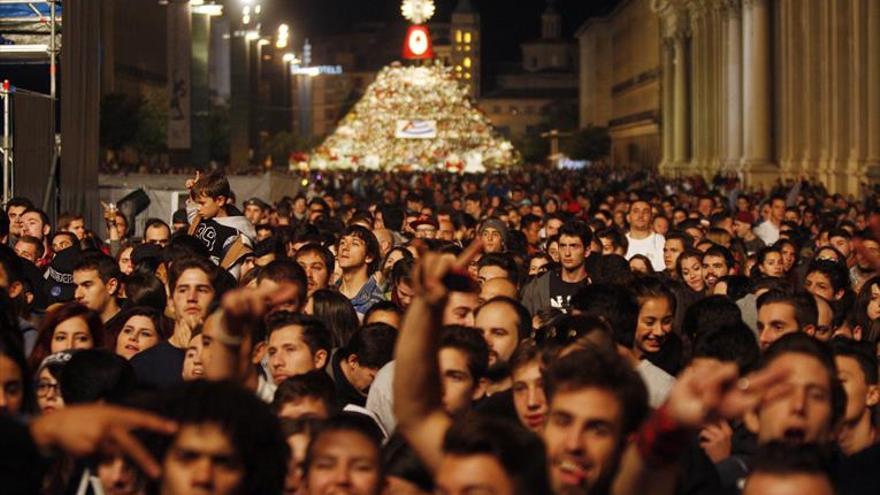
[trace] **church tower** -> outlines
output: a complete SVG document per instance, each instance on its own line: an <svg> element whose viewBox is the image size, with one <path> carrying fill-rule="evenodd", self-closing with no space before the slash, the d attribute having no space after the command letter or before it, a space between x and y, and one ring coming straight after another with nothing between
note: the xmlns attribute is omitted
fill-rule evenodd
<svg viewBox="0 0 880 495"><path fill-rule="evenodd" d="M567 40L562 39L562 17L555 5L555 0L548 0L546 9L541 17L541 37L521 44L523 59L523 66L526 71L535 72L550 70L563 71L572 70L574 66L574 49L572 44Z"/></svg>
<svg viewBox="0 0 880 495"><path fill-rule="evenodd" d="M549 40L560 39L562 32L562 20L561 15L556 8L553 0L549 0L546 10L542 15L542 39Z"/></svg>
<svg viewBox="0 0 880 495"><path fill-rule="evenodd" d="M480 17L468 0L460 0L452 15L450 30L450 38L452 42L451 61L455 77L468 87L469 93L473 98L478 98L480 93L481 51Z"/></svg>

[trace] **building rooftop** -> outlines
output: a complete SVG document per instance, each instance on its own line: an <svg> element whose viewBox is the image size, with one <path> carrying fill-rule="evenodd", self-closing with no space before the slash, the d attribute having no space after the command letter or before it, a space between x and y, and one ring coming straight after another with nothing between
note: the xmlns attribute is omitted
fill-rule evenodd
<svg viewBox="0 0 880 495"><path fill-rule="evenodd" d="M575 100L578 96L578 88L554 88L550 89L546 88L529 89L521 88L501 88L482 94L480 100L491 99L547 99L551 100L570 99Z"/></svg>

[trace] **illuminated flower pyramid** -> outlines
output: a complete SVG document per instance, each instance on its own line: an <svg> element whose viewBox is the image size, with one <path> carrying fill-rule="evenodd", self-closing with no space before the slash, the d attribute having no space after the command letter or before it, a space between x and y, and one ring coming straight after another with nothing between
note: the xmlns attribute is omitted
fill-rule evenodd
<svg viewBox="0 0 880 495"><path fill-rule="evenodd" d="M475 172L509 166L519 162L519 156L510 142L497 135L488 119L473 105L464 88L459 85L449 69L440 66L408 67L394 64L383 69L366 91L364 96L340 122L336 130L312 153L310 166L320 169L347 169L363 167L376 170L439 170Z"/></svg>

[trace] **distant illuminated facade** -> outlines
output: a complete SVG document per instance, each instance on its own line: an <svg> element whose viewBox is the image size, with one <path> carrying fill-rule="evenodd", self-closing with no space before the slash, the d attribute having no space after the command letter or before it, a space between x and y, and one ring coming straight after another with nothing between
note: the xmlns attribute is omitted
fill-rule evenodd
<svg viewBox="0 0 880 495"><path fill-rule="evenodd" d="M461 80L467 86L472 97L478 98L480 94L480 73L481 69L480 54L480 16L473 8L468 0L461 0L453 13L450 28L450 64L453 68L455 76Z"/></svg>
<svg viewBox="0 0 880 495"><path fill-rule="evenodd" d="M877 183L880 175L880 0L831 1L713 0L623 0L608 17L589 19L578 32L581 49L581 125L608 125L612 139L612 161L615 166L657 167L665 176L712 176L718 172L739 174L749 186L771 187L779 178L811 177L821 182L831 193L858 194L862 183Z"/></svg>

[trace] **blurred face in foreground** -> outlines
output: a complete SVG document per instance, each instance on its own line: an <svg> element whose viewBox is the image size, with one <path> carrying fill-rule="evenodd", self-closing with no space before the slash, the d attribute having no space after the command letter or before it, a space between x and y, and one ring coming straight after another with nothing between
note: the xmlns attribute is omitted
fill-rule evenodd
<svg viewBox="0 0 880 495"><path fill-rule="evenodd" d="M512 387L514 404L518 418L523 426L537 434L542 432L546 423L548 406L543 386L543 380L539 358L513 369L511 373L513 381Z"/></svg>
<svg viewBox="0 0 880 495"><path fill-rule="evenodd" d="M832 378L821 362L815 357L801 353L787 352L775 358L772 364L789 368L791 372L784 382L775 385L786 393L775 393L772 389L755 413L746 415L746 424L750 430L757 433L759 443L764 444L773 441L780 441L795 444L830 442L833 429L832 420Z"/></svg>
<svg viewBox="0 0 880 495"><path fill-rule="evenodd" d="M812 473L771 474L758 472L748 477L742 495L834 495L835 491L827 477Z"/></svg>
<svg viewBox="0 0 880 495"><path fill-rule="evenodd" d="M622 404L611 391L590 387L558 390L551 401L548 418L543 437L546 445L551 485L556 494L587 494L608 488L622 449Z"/></svg>
<svg viewBox="0 0 880 495"><path fill-rule="evenodd" d="M162 495L208 494L213 495L233 495L239 493L245 476L245 471L241 461L228 435L216 423L182 424L162 463L162 477L160 481L160 491Z"/></svg>
<svg viewBox="0 0 880 495"><path fill-rule="evenodd" d="M336 430L323 433L315 438L311 451L311 461L307 469L305 483L306 493L310 495L320 495L338 493L344 493L354 495L379 495L384 485L381 473L381 461L379 449L361 432L350 430Z"/></svg>
<svg viewBox="0 0 880 495"><path fill-rule="evenodd" d="M486 454L477 454L467 455L449 454L444 456L436 476L436 493L447 495L489 494L496 495L513 495L515 491L514 484L502 465L494 456Z"/></svg>

